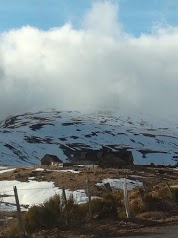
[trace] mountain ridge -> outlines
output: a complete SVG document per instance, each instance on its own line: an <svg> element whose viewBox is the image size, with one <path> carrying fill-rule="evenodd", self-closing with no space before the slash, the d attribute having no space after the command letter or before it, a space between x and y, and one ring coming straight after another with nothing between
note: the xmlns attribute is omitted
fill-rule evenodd
<svg viewBox="0 0 178 238"><path fill-rule="evenodd" d="M173 164L177 163L178 155L178 128L176 124L170 124L164 121L155 122L151 122L147 119L139 118L135 119L128 116L110 112L90 113L82 113L75 111L62 111L54 110L43 111L32 113L27 113L10 117L2 122L0 126L0 164L7 165L24 165L39 164L42 157L48 153L56 155L64 161L68 161L67 150L82 150L91 149L95 150L107 146L113 150L117 150L120 148L125 148L133 152L134 164L148 164L152 163L159 164Z"/></svg>

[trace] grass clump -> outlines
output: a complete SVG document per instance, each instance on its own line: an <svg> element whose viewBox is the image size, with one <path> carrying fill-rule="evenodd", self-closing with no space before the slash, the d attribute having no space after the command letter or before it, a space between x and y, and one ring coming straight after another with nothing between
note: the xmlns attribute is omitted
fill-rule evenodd
<svg viewBox="0 0 178 238"><path fill-rule="evenodd" d="M29 235L33 233L42 230L46 230L56 228L65 228L82 222L85 218L86 214L85 207L82 206L74 203L73 197L71 197L67 200L67 204L64 204L64 202L60 197L59 195L54 195L56 196L52 197L41 205L37 206L32 206L24 215L24 219L25 229ZM18 223L15 223L11 225L11 229L10 233L13 234L19 234L18 227Z"/></svg>
<svg viewBox="0 0 178 238"><path fill-rule="evenodd" d="M114 219L118 217L118 212L122 205L121 198L122 197L120 193L119 192L115 194L109 193L107 193L102 196L102 198L97 198L92 200L91 206L92 208L92 212L93 218L97 219L114 218Z"/></svg>
<svg viewBox="0 0 178 238"><path fill-rule="evenodd" d="M57 195L55 195L55 196L46 201L43 205L31 207L24 217L25 224L25 228L29 234L30 233L35 232L44 229L48 229L58 227L61 223L61 200L59 196Z"/></svg>
<svg viewBox="0 0 178 238"><path fill-rule="evenodd" d="M175 195L172 195L165 184L161 183L151 187L150 186L149 190L145 191L142 189L138 189L134 191L131 192L131 195L129 199L129 206L131 213L133 216L137 216L139 214L147 212L170 212L174 210L175 210L176 205L175 201L176 195L178 200L178 189L177 192L175 190Z"/></svg>
<svg viewBox="0 0 178 238"><path fill-rule="evenodd" d="M178 187L171 187L171 189L173 196L174 200L178 206Z"/></svg>
<svg viewBox="0 0 178 238"><path fill-rule="evenodd" d="M24 215L25 230L30 234L37 232L41 230L47 230L55 228L61 229L65 229L69 227L74 227L80 225L88 220L89 203L79 204L75 204L74 200L72 196L65 202L61 199L59 195L55 195L41 205L37 206L32 206ZM91 202L91 215L90 219L105 219L107 218L112 219L116 219L118 216L118 210L121 205L120 196L122 195L118 194L113 194L109 193L103 195L102 198L93 199ZM11 225L11 234L18 234L18 223L16 223Z"/></svg>
<svg viewBox="0 0 178 238"><path fill-rule="evenodd" d="M70 196L68 200L66 205L62 207L61 217L62 221L64 224L64 226L74 226L78 224L81 224L85 219L87 215L87 208L86 204L75 204L74 201L73 196Z"/></svg>

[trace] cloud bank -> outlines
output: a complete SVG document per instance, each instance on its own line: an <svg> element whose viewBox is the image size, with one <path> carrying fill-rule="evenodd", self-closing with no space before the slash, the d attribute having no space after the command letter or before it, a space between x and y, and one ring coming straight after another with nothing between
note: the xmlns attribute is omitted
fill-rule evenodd
<svg viewBox="0 0 178 238"><path fill-rule="evenodd" d="M143 34L137 37L127 34L124 30L121 23L118 18L119 6L108 1L94 3L92 7L84 16L80 29L75 29L72 24L67 23L63 26L45 31L28 26L25 26L19 29L14 29L0 34L0 99L1 119L11 114L43 109L44 108L59 108L69 110L85 110L110 109L147 112L156 115L171 117L178 117L177 107L178 99L178 28L167 26L166 28L160 27L155 28L151 34Z"/></svg>

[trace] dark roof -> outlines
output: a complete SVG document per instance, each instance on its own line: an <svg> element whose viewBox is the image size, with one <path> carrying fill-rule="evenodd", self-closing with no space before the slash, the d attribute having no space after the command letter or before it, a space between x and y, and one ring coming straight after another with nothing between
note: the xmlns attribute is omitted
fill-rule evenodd
<svg viewBox="0 0 178 238"><path fill-rule="evenodd" d="M116 165L116 166L119 165L117 166L122 165L133 165L133 159L128 156L129 157L125 156L125 157L120 156L120 157L116 155L111 153L112 154L108 154L102 157L101 158L98 162L98 166L102 166L101 167L105 166L105 167L107 166L108 167ZM127 154L130 155L130 152ZM131 154L132 156L132 153Z"/></svg>
<svg viewBox="0 0 178 238"><path fill-rule="evenodd" d="M110 160L117 162L115 163L120 163L125 164L126 163L123 159L119 157L114 155L115 154L108 154L104 156L99 160L99 162L103 161L107 161L109 163L112 161Z"/></svg>
<svg viewBox="0 0 178 238"><path fill-rule="evenodd" d="M45 157L48 156L55 162L62 162L56 155L46 154L41 160Z"/></svg>

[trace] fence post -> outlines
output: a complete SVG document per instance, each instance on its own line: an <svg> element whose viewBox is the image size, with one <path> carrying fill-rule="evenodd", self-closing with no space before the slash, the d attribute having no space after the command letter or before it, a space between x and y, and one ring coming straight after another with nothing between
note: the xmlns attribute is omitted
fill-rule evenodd
<svg viewBox="0 0 178 238"><path fill-rule="evenodd" d="M66 188L62 187L62 191L65 207L67 204L67 199L65 189Z"/></svg>
<svg viewBox="0 0 178 238"><path fill-rule="evenodd" d="M128 197L127 182L125 177L123 186L124 194L124 203L126 212L127 218L130 218L130 213L129 208Z"/></svg>
<svg viewBox="0 0 178 238"><path fill-rule="evenodd" d="M21 213L21 210L18 196L17 187L15 186L13 187L14 191L14 192L16 203L18 216L19 226L21 231L24 236L28 235L27 234L27 231L26 233L25 229Z"/></svg>
<svg viewBox="0 0 178 238"><path fill-rule="evenodd" d="M169 190L172 197L173 197L173 193L167 181L165 179L165 184L167 185L168 189Z"/></svg>
<svg viewBox="0 0 178 238"><path fill-rule="evenodd" d="M89 209L88 213L89 211L88 215L89 213L89 218L91 218L92 214L91 202L91 198L90 187L90 181L88 177L86 181L87 185L87 192L89 205Z"/></svg>

